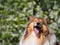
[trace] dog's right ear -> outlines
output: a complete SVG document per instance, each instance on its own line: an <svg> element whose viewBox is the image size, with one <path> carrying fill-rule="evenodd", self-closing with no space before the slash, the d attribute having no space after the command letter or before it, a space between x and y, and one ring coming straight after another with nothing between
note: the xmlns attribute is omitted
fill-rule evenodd
<svg viewBox="0 0 60 45"><path fill-rule="evenodd" d="M29 18L28 16L28 20L31 21L36 17L34 16L30 16Z"/></svg>

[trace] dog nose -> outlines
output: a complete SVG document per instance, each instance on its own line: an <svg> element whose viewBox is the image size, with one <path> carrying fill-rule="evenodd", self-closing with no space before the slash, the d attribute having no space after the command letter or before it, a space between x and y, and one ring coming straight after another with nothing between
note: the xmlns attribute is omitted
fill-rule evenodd
<svg viewBox="0 0 60 45"><path fill-rule="evenodd" d="M37 26L41 24L39 23L38 21L36 24Z"/></svg>
<svg viewBox="0 0 60 45"><path fill-rule="evenodd" d="M41 26L40 22L36 22L34 26L40 27Z"/></svg>
<svg viewBox="0 0 60 45"><path fill-rule="evenodd" d="M40 25L39 21L38 23L37 21L37 25Z"/></svg>

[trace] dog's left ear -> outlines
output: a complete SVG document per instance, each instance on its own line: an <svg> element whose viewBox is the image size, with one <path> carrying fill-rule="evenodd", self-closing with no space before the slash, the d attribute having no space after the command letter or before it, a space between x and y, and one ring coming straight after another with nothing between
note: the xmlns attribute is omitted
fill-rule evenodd
<svg viewBox="0 0 60 45"><path fill-rule="evenodd" d="M45 24L50 24L50 20L47 18L45 19L44 20Z"/></svg>

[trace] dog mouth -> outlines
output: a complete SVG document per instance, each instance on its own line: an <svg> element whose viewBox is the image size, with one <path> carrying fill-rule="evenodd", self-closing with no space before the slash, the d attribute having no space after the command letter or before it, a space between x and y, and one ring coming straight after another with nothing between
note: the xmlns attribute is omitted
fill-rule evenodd
<svg viewBox="0 0 60 45"><path fill-rule="evenodd" d="M41 23L37 23L33 28L34 28L34 32L37 34L39 34L43 32L42 27L40 24Z"/></svg>

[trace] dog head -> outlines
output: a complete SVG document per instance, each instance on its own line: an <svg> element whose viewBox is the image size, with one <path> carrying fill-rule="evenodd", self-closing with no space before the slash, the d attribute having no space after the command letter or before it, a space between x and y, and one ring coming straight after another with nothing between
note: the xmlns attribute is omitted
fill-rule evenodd
<svg viewBox="0 0 60 45"><path fill-rule="evenodd" d="M47 23L45 19L36 17L32 17L28 18L30 19L28 24L27 27L26 34L29 35L33 32L35 33L37 37L40 37L41 34L47 35L48 33ZM26 35L25 34L25 36L26 36Z"/></svg>

